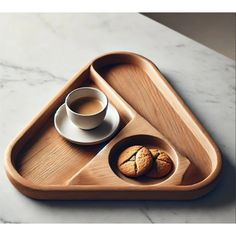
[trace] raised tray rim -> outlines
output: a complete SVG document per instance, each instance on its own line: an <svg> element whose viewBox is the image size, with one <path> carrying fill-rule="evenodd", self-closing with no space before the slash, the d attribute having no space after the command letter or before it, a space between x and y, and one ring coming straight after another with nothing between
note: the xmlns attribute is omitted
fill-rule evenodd
<svg viewBox="0 0 236 236"><path fill-rule="evenodd" d="M191 185L180 186L170 187L166 186L162 186L160 191L196 191L204 189L210 186L210 185L214 185L218 178L222 168L222 164L221 153L218 147L210 135L183 100L177 93L174 89L164 77L154 63L150 60L141 55L135 53L124 51L116 51L107 53L101 55L92 60L85 66L80 70L69 80L65 84L61 90L50 100L48 104L43 107L43 108L21 132L11 141L6 150L5 155L5 169L8 177L15 187L19 190L19 186L25 190L40 191L98 191L98 185L73 185L69 186L59 185L52 185L48 186L35 184L27 180L20 175L14 167L12 160L12 152L15 145L20 141L22 137L37 121L59 96L67 88L76 81L81 74L86 70L97 60L103 57L113 55L122 54L129 55L141 58L144 60L148 61L153 68L163 81L170 91L174 95L185 111L191 118L198 127L200 131L204 134L210 143L215 153L217 161L217 165L214 171L211 172L206 178L199 182ZM128 186L122 186L117 189L117 186L108 186L99 186L99 191L141 191L147 189L150 191L154 191L156 190L155 186L141 186L137 185L126 187Z"/></svg>

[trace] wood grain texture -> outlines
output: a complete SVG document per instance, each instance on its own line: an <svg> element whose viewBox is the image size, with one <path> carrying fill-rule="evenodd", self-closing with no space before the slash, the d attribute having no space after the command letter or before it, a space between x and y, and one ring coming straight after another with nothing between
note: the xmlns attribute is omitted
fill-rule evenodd
<svg viewBox="0 0 236 236"><path fill-rule="evenodd" d="M221 157L217 146L189 109L168 83L152 62L141 56L127 52L116 52L100 56L87 65L71 79L59 93L8 146L5 165L8 177L17 189L28 196L39 199L192 199L207 193L214 187L221 169ZM62 138L56 131L53 125L53 117L56 110L63 102L66 96L71 90L84 85L97 87L103 91L119 112L121 119L120 131L111 141L98 145L85 147L72 144ZM165 178L156 181L141 179L132 180L121 175L116 167L116 159L121 149L128 145L141 143L151 146L156 146L166 151L173 160L175 168L173 172Z"/></svg>
<svg viewBox="0 0 236 236"><path fill-rule="evenodd" d="M84 146L80 147L65 140L59 135L52 124L54 123L52 121L43 128L35 139L31 140L25 148L19 153L18 158L15 165L18 172L25 178L31 181L36 184L42 185L59 184L63 184L71 176L91 160L96 154L104 145L95 145L91 147Z"/></svg>

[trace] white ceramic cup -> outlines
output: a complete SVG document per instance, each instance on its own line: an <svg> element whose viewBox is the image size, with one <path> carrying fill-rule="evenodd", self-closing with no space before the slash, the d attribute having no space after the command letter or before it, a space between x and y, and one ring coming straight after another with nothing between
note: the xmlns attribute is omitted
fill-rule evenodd
<svg viewBox="0 0 236 236"><path fill-rule="evenodd" d="M108 100L105 94L99 90L95 88L91 87L82 87L77 89L76 89L69 93L67 96L65 100L66 111L69 118L76 126L80 128L85 130L89 130L98 127L103 121L105 117L107 110L108 104ZM93 97L100 100L103 105L103 106L102 110L98 111L97 113L91 114L83 114L77 113L70 108L72 107L70 107L72 103L80 98L84 98L82 97Z"/></svg>

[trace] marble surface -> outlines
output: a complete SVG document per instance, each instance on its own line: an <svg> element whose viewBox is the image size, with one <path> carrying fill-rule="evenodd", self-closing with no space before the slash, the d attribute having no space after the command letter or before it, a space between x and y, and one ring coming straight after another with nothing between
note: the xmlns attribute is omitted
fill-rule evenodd
<svg viewBox="0 0 236 236"><path fill-rule="evenodd" d="M172 222L235 222L235 86L235 62L212 50L166 27L139 14L0 14L0 157L0 222L6 223L47 222L82 222L86 223L95 222L136 222L149 223ZM220 182L215 190L203 198L192 201L98 201L87 202L71 201L36 201L28 198L19 193L10 183L6 177L3 165L4 159L4 152L8 143L55 94L73 74L98 54L114 50L128 50L144 55L153 61L160 69L168 80L181 95L215 140L221 149L224 161L224 167Z"/></svg>

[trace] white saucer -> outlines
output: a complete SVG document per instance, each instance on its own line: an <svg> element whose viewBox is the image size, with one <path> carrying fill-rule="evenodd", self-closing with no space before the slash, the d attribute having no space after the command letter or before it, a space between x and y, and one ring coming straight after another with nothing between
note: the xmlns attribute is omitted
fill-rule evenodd
<svg viewBox="0 0 236 236"><path fill-rule="evenodd" d="M106 115L104 120L102 124L96 128L91 130L83 130L74 125L67 116L65 104L64 104L60 106L55 114L54 119L54 123L55 127L59 134L65 138L66 139L74 143L81 145L87 145L98 144L107 140L115 133L119 125L120 119L119 114L115 108L110 104L108 106Z"/></svg>

